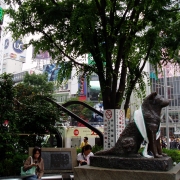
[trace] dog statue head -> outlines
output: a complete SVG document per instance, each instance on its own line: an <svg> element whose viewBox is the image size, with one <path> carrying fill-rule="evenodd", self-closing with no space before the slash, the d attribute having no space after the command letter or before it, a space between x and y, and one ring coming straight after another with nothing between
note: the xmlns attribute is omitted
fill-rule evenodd
<svg viewBox="0 0 180 180"><path fill-rule="evenodd" d="M149 105L157 107L161 108L165 107L169 105L169 100L164 98L160 95L155 92L152 93L144 99L143 104L151 104Z"/></svg>

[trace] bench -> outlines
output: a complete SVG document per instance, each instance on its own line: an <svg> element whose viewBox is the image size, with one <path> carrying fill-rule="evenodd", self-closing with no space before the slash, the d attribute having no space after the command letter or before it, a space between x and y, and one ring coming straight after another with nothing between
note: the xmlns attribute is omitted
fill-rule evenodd
<svg viewBox="0 0 180 180"><path fill-rule="evenodd" d="M54 180L54 179L58 180L60 180L58 179L63 180L63 176L61 175L47 175L49 176L44 176L40 179L45 180ZM70 175L70 179L73 180L74 180L74 175Z"/></svg>
<svg viewBox="0 0 180 180"><path fill-rule="evenodd" d="M43 180L55 180L53 179L60 180L58 179L62 180L63 180L63 179L62 175L47 175L49 176L44 176L40 178Z"/></svg>
<svg viewBox="0 0 180 180"><path fill-rule="evenodd" d="M74 178L74 175L70 175L71 180L75 179Z"/></svg>
<svg viewBox="0 0 180 180"><path fill-rule="evenodd" d="M78 165L77 162L76 158L77 156L77 152L75 148L41 148L41 157L43 158L44 162L44 174L41 179L44 180L64 180L62 179L74 180L73 169L75 167ZM31 155L33 150L33 149L31 146L29 149L29 155Z"/></svg>
<svg viewBox="0 0 180 180"><path fill-rule="evenodd" d="M46 175L46 174L40 179L45 180L63 180L63 176L61 175L48 175L50 174ZM0 177L0 180L23 180L23 178L19 176L20 177ZM70 179L73 180L74 179L74 175L69 175ZM66 177L65 179L67 179Z"/></svg>
<svg viewBox="0 0 180 180"><path fill-rule="evenodd" d="M22 178L15 178L17 177L13 178L6 178L0 177L1 180L22 180Z"/></svg>

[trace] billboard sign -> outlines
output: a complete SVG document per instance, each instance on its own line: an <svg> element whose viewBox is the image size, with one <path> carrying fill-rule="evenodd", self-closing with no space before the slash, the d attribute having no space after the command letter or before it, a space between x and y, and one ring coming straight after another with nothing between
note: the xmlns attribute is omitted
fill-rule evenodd
<svg viewBox="0 0 180 180"><path fill-rule="evenodd" d="M0 7L0 24L4 23L3 22L4 11L2 7Z"/></svg>
<svg viewBox="0 0 180 180"><path fill-rule="evenodd" d="M23 44L21 40L16 40L18 41L14 41L13 44L13 48L16 53L22 53L23 51Z"/></svg>
<svg viewBox="0 0 180 180"><path fill-rule="evenodd" d="M46 51L38 50L40 51L36 54L34 54L34 46L32 52L33 53L32 56L33 57L36 59L43 59L41 60L46 59L50 58L49 52L47 51Z"/></svg>
<svg viewBox="0 0 180 180"><path fill-rule="evenodd" d="M10 59L22 62L23 63L25 62L26 56L26 51L27 50L23 49L23 42L21 40L17 40L15 41L10 37L8 38L6 38L4 42L4 52L3 56L4 60L6 59Z"/></svg>
<svg viewBox="0 0 180 180"><path fill-rule="evenodd" d="M38 59L45 59L50 58L49 52L45 51L45 52L40 51L40 53L38 54L36 54L35 58Z"/></svg>
<svg viewBox="0 0 180 180"><path fill-rule="evenodd" d="M83 76L79 76L79 84L78 82L79 96L81 97L85 97L86 99L87 91L87 82L85 77Z"/></svg>
<svg viewBox="0 0 180 180"><path fill-rule="evenodd" d="M4 49L7 49L9 46L9 39L6 39L4 43Z"/></svg>
<svg viewBox="0 0 180 180"><path fill-rule="evenodd" d="M56 81L58 76L58 73L60 69L60 66L58 66L55 64L46 64L48 65L44 65L43 68L43 72L48 74L48 81Z"/></svg>

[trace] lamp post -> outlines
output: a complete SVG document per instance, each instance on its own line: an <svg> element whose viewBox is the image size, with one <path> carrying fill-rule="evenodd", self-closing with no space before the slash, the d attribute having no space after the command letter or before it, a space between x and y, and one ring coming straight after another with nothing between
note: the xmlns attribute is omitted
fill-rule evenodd
<svg viewBox="0 0 180 180"><path fill-rule="evenodd" d="M166 126L166 130L167 144L167 148L168 150L170 146L169 141L169 126L168 113L169 115L168 111L168 107L165 107L165 114ZM164 95L165 99L168 99L167 86L166 70L167 69L164 69Z"/></svg>

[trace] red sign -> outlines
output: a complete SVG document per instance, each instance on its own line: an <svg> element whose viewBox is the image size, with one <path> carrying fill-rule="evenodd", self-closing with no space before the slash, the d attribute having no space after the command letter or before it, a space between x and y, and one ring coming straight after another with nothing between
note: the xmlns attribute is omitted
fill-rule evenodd
<svg viewBox="0 0 180 180"><path fill-rule="evenodd" d="M110 110L106 110L105 115L107 119L110 119L112 116L112 111Z"/></svg>
<svg viewBox="0 0 180 180"><path fill-rule="evenodd" d="M79 130L77 129L74 130L74 135L77 136L79 135Z"/></svg>

